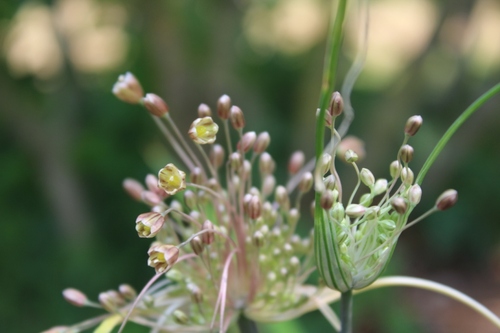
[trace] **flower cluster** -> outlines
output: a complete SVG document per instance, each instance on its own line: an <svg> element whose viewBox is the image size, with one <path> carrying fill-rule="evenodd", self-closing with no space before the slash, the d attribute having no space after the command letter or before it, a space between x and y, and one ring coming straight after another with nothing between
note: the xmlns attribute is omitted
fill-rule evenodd
<svg viewBox="0 0 500 333"><path fill-rule="evenodd" d="M341 180L338 176L335 166L336 148L341 139L335 128L335 120L342 112L343 103L341 95L336 92L332 95L330 108L326 114L325 124L331 129L331 151L323 154L317 166L316 175L316 187L320 193L315 224L315 247L318 269L327 286L341 292L367 287L378 278L386 266L402 231L436 210L444 210L453 206L457 199L457 192L450 189L441 195L432 209L412 222L407 223L410 213L420 201L422 194L422 189L415 181L414 173L408 164L413 160L414 148L408 144L409 139L417 133L422 124L422 119L419 115L409 118L404 129L405 136L396 158L389 166L390 179L376 179L372 172L365 168L359 169L357 164L358 156L353 150L349 149L343 152L343 159L352 166L357 176L357 184L348 198L344 195ZM361 186L363 194L358 195Z"/></svg>
<svg viewBox="0 0 500 333"><path fill-rule="evenodd" d="M192 142L188 141L175 124L166 103L158 95L148 94L142 97L143 91L137 79L129 73L120 77L112 91L118 98L131 104L142 104L151 114L187 168L186 173L170 162L156 176L151 174L146 177L145 186L133 179L126 179L123 184L126 191L135 199L149 206L150 210L137 216L135 227L139 237L153 239L148 254L148 265L155 269L157 277L165 275L166 279L147 288L131 304L117 291L100 303L104 309L121 316L117 324L125 317L129 320L164 331L208 331L215 328L223 332L242 315L251 319L262 321L272 321L275 315L295 317L314 309L308 301L315 288L303 284L314 269L313 243L310 235L304 238L296 234L295 230L300 218L300 206L303 195L313 187L313 174L301 171L305 158L303 152L296 152L290 160L288 168L291 177L297 180L286 187L277 184L274 176L275 162L266 150L272 140L267 132L257 133L245 130L244 114L240 108L231 104L231 100L226 94L217 101L217 115L224 130L226 148L215 142L220 129L213 119L211 109L203 103L198 107L198 118L194 120L187 133ZM231 126L238 141L233 145L231 134ZM76 325L71 328L77 332L84 327Z"/></svg>

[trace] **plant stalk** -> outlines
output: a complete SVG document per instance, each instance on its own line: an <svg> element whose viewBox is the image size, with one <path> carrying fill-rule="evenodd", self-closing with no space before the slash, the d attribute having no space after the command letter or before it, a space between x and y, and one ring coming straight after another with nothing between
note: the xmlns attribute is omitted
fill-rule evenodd
<svg viewBox="0 0 500 333"><path fill-rule="evenodd" d="M341 329L340 333L352 333L352 315L353 295L352 290L341 293L341 306L340 313L341 325Z"/></svg>
<svg viewBox="0 0 500 333"><path fill-rule="evenodd" d="M240 314L240 315L237 322L240 333L258 333L258 329L256 323L253 321L247 318L244 314Z"/></svg>

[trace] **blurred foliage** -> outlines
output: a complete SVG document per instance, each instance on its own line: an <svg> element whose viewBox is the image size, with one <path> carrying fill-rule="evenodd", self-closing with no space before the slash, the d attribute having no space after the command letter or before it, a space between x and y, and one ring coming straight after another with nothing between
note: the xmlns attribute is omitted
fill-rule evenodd
<svg viewBox="0 0 500 333"><path fill-rule="evenodd" d="M126 282L140 289L154 272L146 266L147 241L138 239L132 222L145 208L124 195L120 182L126 177L142 179L169 161L168 149L159 149L163 141L144 110L118 102L109 91L120 72L131 71L140 79L146 91L158 93L169 103L173 118L186 130L203 101L214 108L216 99L225 92L245 113L248 129L270 132L272 139L270 150L285 181L287 157L296 149L304 150L309 158L313 155L314 113L318 99L329 2L324 0L146 1L55 0L42 2L20 1L0 1L0 33L2 56L0 63L0 209L2 216L0 239L0 332L34 332L59 324L70 324L96 314L93 310L73 308L62 300L61 290L72 285L95 299L98 293ZM412 143L416 150L414 167L416 171L442 133L464 108L500 79L499 4L493 0L429 1L407 1L382 0L373 2L368 62L350 98L357 113L350 132L365 140L368 156L361 165L369 168L379 177L387 177L389 163L396 157L405 120L414 113L423 115L424 126ZM446 282L486 301L499 294L500 206L496 204L500 184L497 167L500 163L498 137L500 97L493 99L462 128L438 160L423 184L424 202L418 207L430 207L441 192L451 186L459 191L459 204L452 211L434 215L404 234L389 271L395 274L410 274ZM355 319L359 332L442 332L424 317L425 295L408 299L405 291L384 289L356 297ZM304 332L328 330L329 324L317 311L292 322L261 326L263 332ZM356 53L357 26L353 23L346 38L340 69L345 74ZM303 230L313 225L308 213L303 211ZM392 34L407 29L407 23L414 34ZM349 19L356 23L356 9L354 5ZM132 325L126 332L144 332ZM348 179L352 169L340 170ZM394 26L385 27L379 22L394 22Z"/></svg>

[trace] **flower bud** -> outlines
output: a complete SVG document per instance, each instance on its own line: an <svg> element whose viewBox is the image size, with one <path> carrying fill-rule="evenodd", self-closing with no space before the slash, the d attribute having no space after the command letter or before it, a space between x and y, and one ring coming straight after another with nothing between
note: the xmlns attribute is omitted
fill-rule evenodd
<svg viewBox="0 0 500 333"><path fill-rule="evenodd" d="M456 203L458 199L458 195L457 191L453 189L449 189L441 194L438 198L436 202L436 208L441 211L447 210L448 209L452 207Z"/></svg>
<svg viewBox="0 0 500 333"><path fill-rule="evenodd" d="M365 159L364 158L366 154L364 147L364 142L358 138L354 136L346 136L346 137L342 139L337 148L337 152L338 156L346 162L345 158L345 154L349 149L353 151L357 154L359 160ZM350 163L352 162L347 162Z"/></svg>
<svg viewBox="0 0 500 333"><path fill-rule="evenodd" d="M235 152L231 154L229 158L230 165L233 170L238 170L241 166L243 162L241 161L243 160L241 154L237 152Z"/></svg>
<svg viewBox="0 0 500 333"><path fill-rule="evenodd" d="M302 176L302 177L299 183L298 188L300 192L305 193L309 191L312 187L313 183L313 175L309 172L305 172Z"/></svg>
<svg viewBox="0 0 500 333"><path fill-rule="evenodd" d="M406 164L410 162L413 158L414 151L413 147L407 144L400 148L400 156L402 161Z"/></svg>
<svg viewBox="0 0 500 333"><path fill-rule="evenodd" d="M414 136L417 133L421 126L423 121L422 117L418 115L417 115L410 117L407 121L405 127L405 133L410 136Z"/></svg>
<svg viewBox="0 0 500 333"><path fill-rule="evenodd" d="M201 239L200 236L195 236L190 242L191 247L194 253L199 256L199 255L203 253L204 248L204 244Z"/></svg>
<svg viewBox="0 0 500 333"><path fill-rule="evenodd" d="M323 153L319 162L318 168L319 167L321 171L321 175L324 175L330 170L332 161L332 157L331 155L327 153Z"/></svg>
<svg viewBox="0 0 500 333"><path fill-rule="evenodd" d="M345 154L344 157L345 161L349 163L354 163L358 160L358 156L353 150L349 149L348 149Z"/></svg>
<svg viewBox="0 0 500 333"><path fill-rule="evenodd" d="M185 325L189 323L189 317L181 310L178 309L174 311L172 315L174 319L175 322L180 325Z"/></svg>
<svg viewBox="0 0 500 333"><path fill-rule="evenodd" d="M261 216L262 204L261 200L260 200L259 196L255 195L252 195L247 205L248 213L248 215L250 218L255 220Z"/></svg>
<svg viewBox="0 0 500 333"><path fill-rule="evenodd" d="M211 110L209 106L203 103L198 106L198 118L212 117L212 113Z"/></svg>
<svg viewBox="0 0 500 333"><path fill-rule="evenodd" d="M264 179L262 189L262 193L263 197L267 197L269 195L273 192L276 184L276 180L274 176L272 175L266 175Z"/></svg>
<svg viewBox="0 0 500 333"><path fill-rule="evenodd" d="M375 195L379 195L383 193L387 190L388 184L387 180L385 179L377 179L373 187L372 192Z"/></svg>
<svg viewBox="0 0 500 333"><path fill-rule="evenodd" d="M158 187L162 188L167 194L172 195L186 188L185 178L186 174L182 171L177 168L174 164L170 163L160 170L158 176Z"/></svg>
<svg viewBox="0 0 500 333"><path fill-rule="evenodd" d="M407 205L404 199L400 197L396 197L391 200L391 205L394 210L399 214L404 214L407 210Z"/></svg>
<svg viewBox="0 0 500 333"><path fill-rule="evenodd" d="M189 209L193 210L197 209L197 198L196 194L192 191L190 190L186 190L184 193L184 201L186 205Z"/></svg>
<svg viewBox="0 0 500 333"><path fill-rule="evenodd" d="M162 197L164 197L166 194L163 190L158 187L158 179L155 175L151 174L148 174L145 179L145 183L149 191L153 192L158 195Z"/></svg>
<svg viewBox="0 0 500 333"><path fill-rule="evenodd" d="M82 307L86 305L88 301L87 297L85 294L78 290L73 288L68 288L64 290L63 291L63 296L66 301L75 306Z"/></svg>
<svg viewBox="0 0 500 333"><path fill-rule="evenodd" d="M137 297L137 293L134 288L127 284L121 284L118 289L121 295L127 300L131 301L133 300Z"/></svg>
<svg viewBox="0 0 500 333"><path fill-rule="evenodd" d="M344 102L341 95L338 91L337 91L332 94L332 95L329 108L328 110L330 115L333 117L337 117L338 116L342 113L344 106Z"/></svg>
<svg viewBox="0 0 500 333"><path fill-rule="evenodd" d="M165 244L158 245L154 244L156 245L152 245L148 251L149 258L148 259L148 265L156 269L156 273L163 273L170 269L176 262L178 258L179 254L179 250L176 246L170 245L163 245Z"/></svg>
<svg viewBox="0 0 500 333"><path fill-rule="evenodd" d="M361 172L360 170L360 179L363 183L364 184L369 187L373 186L375 182L375 179L373 173L369 170L365 168L362 168Z"/></svg>
<svg viewBox="0 0 500 333"><path fill-rule="evenodd" d="M243 135L241 139L237 144L237 148L238 150L244 152L242 153L247 153L253 146L255 142L257 137L256 133L252 131L253 132L248 132Z"/></svg>
<svg viewBox="0 0 500 333"><path fill-rule="evenodd" d="M146 190L145 189L141 183L134 179L130 178L126 178L122 183L123 187L128 194L134 199L138 201L142 201L142 192Z"/></svg>
<svg viewBox="0 0 500 333"><path fill-rule="evenodd" d="M325 177L323 181L325 188L329 190L334 190L336 186L335 178L334 175L330 175L326 177Z"/></svg>
<svg viewBox="0 0 500 333"><path fill-rule="evenodd" d="M320 204L323 209L328 210L333 206L334 199L333 196L332 191L328 190L326 190L321 193L320 202Z"/></svg>
<svg viewBox="0 0 500 333"><path fill-rule="evenodd" d="M157 194L155 192L147 191L143 191L141 197L143 202L149 206L153 207L154 206L158 205L163 201L161 197Z"/></svg>
<svg viewBox="0 0 500 333"><path fill-rule="evenodd" d="M347 215L352 218L356 218L360 217L365 213L366 209L367 208L363 206L358 204L351 204L347 206L345 210L346 215Z"/></svg>
<svg viewBox="0 0 500 333"><path fill-rule="evenodd" d="M285 187L280 185L280 186L277 187L275 191L275 199L283 210L288 210L289 208L289 196L287 191Z"/></svg>
<svg viewBox="0 0 500 333"><path fill-rule="evenodd" d="M196 143L201 144L211 144L215 142L217 133L219 128L217 124L213 120L211 117L205 117L203 118L199 118L194 121L191 126L188 132L189 137Z"/></svg>
<svg viewBox="0 0 500 333"><path fill-rule="evenodd" d="M200 185L204 183L203 174L201 168L197 167L194 167L190 175L190 182L194 184Z"/></svg>
<svg viewBox="0 0 500 333"><path fill-rule="evenodd" d="M416 185L411 186L408 193L408 199L411 205L414 206L418 204L420 202L422 194L422 190L420 186L418 184L414 184Z"/></svg>
<svg viewBox="0 0 500 333"><path fill-rule="evenodd" d="M136 230L138 233L139 237L144 238L151 238L157 235L161 229L164 223L165 218L161 214L154 212L144 213L139 215L136 220Z"/></svg>
<svg viewBox="0 0 500 333"><path fill-rule="evenodd" d="M402 167L400 162L397 159L390 164L390 174L393 179L394 179L400 176Z"/></svg>
<svg viewBox="0 0 500 333"><path fill-rule="evenodd" d="M252 243L255 247L259 248L263 246L264 242L264 236L262 232L258 230L256 231L255 231L252 237Z"/></svg>
<svg viewBox="0 0 500 333"><path fill-rule="evenodd" d="M260 155L259 162L259 169L262 175L268 175L273 173L275 167L275 163L272 158L271 155L266 152L265 152Z"/></svg>
<svg viewBox="0 0 500 333"><path fill-rule="evenodd" d="M234 129L239 130L245 127L245 121L244 116L242 111L239 107L235 106L232 106L230 110L230 120L232 125Z"/></svg>
<svg viewBox="0 0 500 333"><path fill-rule="evenodd" d="M224 150L222 146L218 144L214 144L211 149L209 155L209 159L211 163L216 169L220 168L223 164L224 162L225 154Z"/></svg>
<svg viewBox="0 0 500 333"><path fill-rule="evenodd" d="M231 104L231 100L229 96L227 95L222 95L219 99L217 103L217 113L220 118L224 120L225 120L229 119L230 113Z"/></svg>
<svg viewBox="0 0 500 333"><path fill-rule="evenodd" d="M214 228L214 226L210 220L205 220L202 226L202 230L209 230L209 231L202 234L201 235L202 242L207 245L209 245L213 243L215 237L213 232Z"/></svg>
<svg viewBox="0 0 500 333"><path fill-rule="evenodd" d="M132 73L128 72L123 75L119 76L117 81L114 85L112 91L115 96L119 99L125 102L132 104L138 104L141 100L144 94L143 90L139 82Z"/></svg>
<svg viewBox="0 0 500 333"><path fill-rule="evenodd" d="M259 134L253 147L253 149L256 154L260 154L264 152L266 150L270 143L271 138L268 132L263 132Z"/></svg>
<svg viewBox="0 0 500 333"><path fill-rule="evenodd" d="M402 182L406 185L411 185L413 182L414 178L414 174L412 170L410 168L406 167L401 170L401 178Z"/></svg>
<svg viewBox="0 0 500 333"><path fill-rule="evenodd" d="M150 114L157 117L161 117L164 115L169 112L169 110L168 106L164 100L160 97L157 95L152 93L148 93L142 100L144 107L148 110Z"/></svg>
<svg viewBox="0 0 500 333"><path fill-rule="evenodd" d="M188 283L186 287L187 287L191 294L191 298L194 303L199 304L203 301L203 295L200 289L196 284L192 283Z"/></svg>
<svg viewBox="0 0 500 333"><path fill-rule="evenodd" d="M345 210L343 204L339 202L337 202L333 207L331 214L332 218L333 218L338 222L340 222L344 220L345 216Z"/></svg>
<svg viewBox="0 0 500 333"><path fill-rule="evenodd" d="M305 156L303 152L301 151L295 151L290 158L288 165L288 170L291 175L294 175L300 171L304 164L305 160Z"/></svg>

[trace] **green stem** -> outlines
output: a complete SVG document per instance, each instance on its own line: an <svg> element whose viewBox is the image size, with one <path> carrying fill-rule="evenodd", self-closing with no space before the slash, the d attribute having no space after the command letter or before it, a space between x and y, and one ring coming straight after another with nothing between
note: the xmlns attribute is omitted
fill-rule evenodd
<svg viewBox="0 0 500 333"><path fill-rule="evenodd" d="M341 333L352 333L352 313L353 295L352 290L341 293L341 308L340 312L341 322Z"/></svg>
<svg viewBox="0 0 500 333"><path fill-rule="evenodd" d="M256 323L253 321L247 318L244 314L240 314L239 318L237 323L240 331L240 333L258 333L258 329Z"/></svg>
<svg viewBox="0 0 500 333"><path fill-rule="evenodd" d="M331 29L329 33L329 38L325 57L324 68L319 106L320 108L320 112L317 119L316 128L316 161L320 158L323 152L324 143L325 121L325 113L328 106L330 96L333 92L335 82L342 37L342 31L346 8L347 0L339 0L335 19L331 25Z"/></svg>
<svg viewBox="0 0 500 333"><path fill-rule="evenodd" d="M419 173L416 179L416 184L420 185L423 181L426 174L437 158L445 146L453 135L468 118L474 113L486 102L490 99L496 94L500 92L500 82L493 87L481 96L468 107L455 121L448 129L441 138L438 142L433 150L427 159Z"/></svg>

